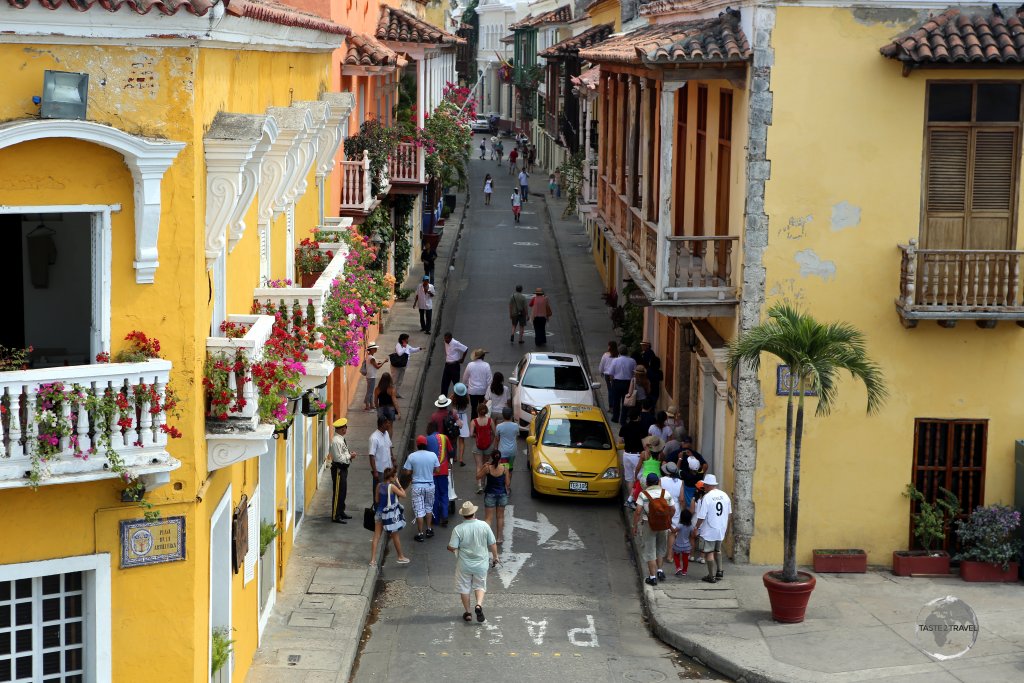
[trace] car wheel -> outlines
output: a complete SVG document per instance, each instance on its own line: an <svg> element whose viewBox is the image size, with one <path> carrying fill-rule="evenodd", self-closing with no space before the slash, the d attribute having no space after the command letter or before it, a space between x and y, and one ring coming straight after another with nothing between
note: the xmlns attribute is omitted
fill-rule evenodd
<svg viewBox="0 0 1024 683"><path fill-rule="evenodd" d="M531 472L530 477L530 495L531 499L539 499L540 495L535 486L533 477Z"/></svg>

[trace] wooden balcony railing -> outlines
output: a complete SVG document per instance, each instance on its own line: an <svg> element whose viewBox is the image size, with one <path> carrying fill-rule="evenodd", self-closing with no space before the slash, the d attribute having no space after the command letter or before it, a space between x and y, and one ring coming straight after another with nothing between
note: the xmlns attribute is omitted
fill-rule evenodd
<svg viewBox="0 0 1024 683"><path fill-rule="evenodd" d="M425 154L422 146L408 142L399 143L395 153L389 158L390 184L426 184L425 163Z"/></svg>
<svg viewBox="0 0 1024 683"><path fill-rule="evenodd" d="M340 211L343 212L368 214L373 208L375 199L373 195L368 153L364 151L361 160L344 161L340 162L341 170L341 186Z"/></svg>
<svg viewBox="0 0 1024 683"><path fill-rule="evenodd" d="M40 443L50 432L55 439L56 453L48 452L44 467L47 476L39 484L85 481L116 476L110 469L106 451L108 447L137 474L171 471L180 465L166 451L168 436L161 427L168 421L162 406L172 364L168 360L154 359L145 362L81 365L0 373L0 402L5 408L0 413L0 488L27 485L26 472L31 470L34 457L38 458ZM111 406L104 398L118 396L117 407ZM152 406L149 397L160 396L159 405ZM46 425L61 425L51 429Z"/></svg>
<svg viewBox="0 0 1024 683"><path fill-rule="evenodd" d="M909 245L898 245L901 252L900 290L896 305L905 326L913 327L919 319L934 320L950 328L959 320L974 320L983 326L992 327L1000 320L1024 321L1024 304L1022 300L1021 263L1024 251L1006 250L974 250L918 249L916 240L910 240Z"/></svg>

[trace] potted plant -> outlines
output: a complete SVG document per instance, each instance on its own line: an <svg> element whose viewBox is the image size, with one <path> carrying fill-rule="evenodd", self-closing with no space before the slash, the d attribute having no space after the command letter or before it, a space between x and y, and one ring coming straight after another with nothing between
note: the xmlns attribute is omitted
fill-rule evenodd
<svg viewBox="0 0 1024 683"><path fill-rule="evenodd" d="M787 399L783 501L783 566L781 571L768 571L762 577L769 595L773 620L787 623L797 623L803 621L810 595L817 581L812 574L797 571L796 559L803 429L805 414L805 399L809 391L817 395L817 416L828 416L837 398L839 371L845 370L864 383L867 393L867 413L875 413L884 403L887 393L881 370L867 355L863 333L847 323L838 322L823 324L786 302L773 304L767 311L767 320L748 331L729 345L728 365L734 373L743 363L754 373L759 372L762 354L770 353L789 366L790 381ZM794 421L794 398L797 402Z"/></svg>
<svg viewBox="0 0 1024 683"><path fill-rule="evenodd" d="M304 237L295 251L295 267L300 276L301 287L307 288L315 286L316 282L333 258L333 252L329 250L321 250L319 242Z"/></svg>
<svg viewBox="0 0 1024 683"><path fill-rule="evenodd" d="M948 523L960 512L960 503L954 493L939 486L939 497L933 502L928 502L920 491L912 484L908 484L903 495L918 504L918 512L912 515L913 533L924 550L893 551L893 573L898 576L927 575L942 575L950 573L950 556L943 550L933 548L945 538Z"/></svg>
<svg viewBox="0 0 1024 683"><path fill-rule="evenodd" d="M960 571L961 578L966 581L1017 581L1022 542L1018 535L1022 513L1009 506L996 504L976 507L967 520L956 520L955 531L963 550L954 557L961 560Z"/></svg>
<svg viewBox="0 0 1024 683"><path fill-rule="evenodd" d="M212 632L211 637L211 674L212 680L218 681L225 680L230 680L230 671L226 677L222 672L229 660L232 652L234 640L230 638L230 630L226 627L215 627Z"/></svg>
<svg viewBox="0 0 1024 683"><path fill-rule="evenodd" d="M866 573L867 565L867 555L863 549L813 549L813 567L815 572L822 573Z"/></svg>

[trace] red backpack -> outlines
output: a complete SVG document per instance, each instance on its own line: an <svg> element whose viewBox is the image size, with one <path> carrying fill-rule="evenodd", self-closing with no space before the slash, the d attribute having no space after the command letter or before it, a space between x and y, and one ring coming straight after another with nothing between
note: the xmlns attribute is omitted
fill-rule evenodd
<svg viewBox="0 0 1024 683"><path fill-rule="evenodd" d="M666 493L663 488L660 497L654 499L646 490L642 493L649 500L648 511L648 523L650 530L655 532L667 530L671 527L671 524L674 513L674 508L665 497Z"/></svg>
<svg viewBox="0 0 1024 683"><path fill-rule="evenodd" d="M493 438L493 422L489 417L486 422L482 427L479 422L474 422L475 426L475 435L476 445L479 450L483 452L490 448Z"/></svg>

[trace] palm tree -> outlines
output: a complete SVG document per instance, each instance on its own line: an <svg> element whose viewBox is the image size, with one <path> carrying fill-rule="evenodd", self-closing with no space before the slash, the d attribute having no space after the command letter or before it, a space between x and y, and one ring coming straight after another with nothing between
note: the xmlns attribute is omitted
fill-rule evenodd
<svg viewBox="0 0 1024 683"><path fill-rule="evenodd" d="M734 372L742 362L755 373L759 370L762 353L773 354L789 367L790 378L786 417L784 493L784 560L781 581L797 582L796 554L805 394L810 390L817 394L816 416L829 415L837 397L839 372L845 370L864 383L867 393L867 414L877 413L888 394L880 367L867 356L864 334L848 323L838 322L824 324L787 302L772 304L767 313L768 319L733 341L729 347L728 365ZM797 403L794 423L794 395Z"/></svg>

